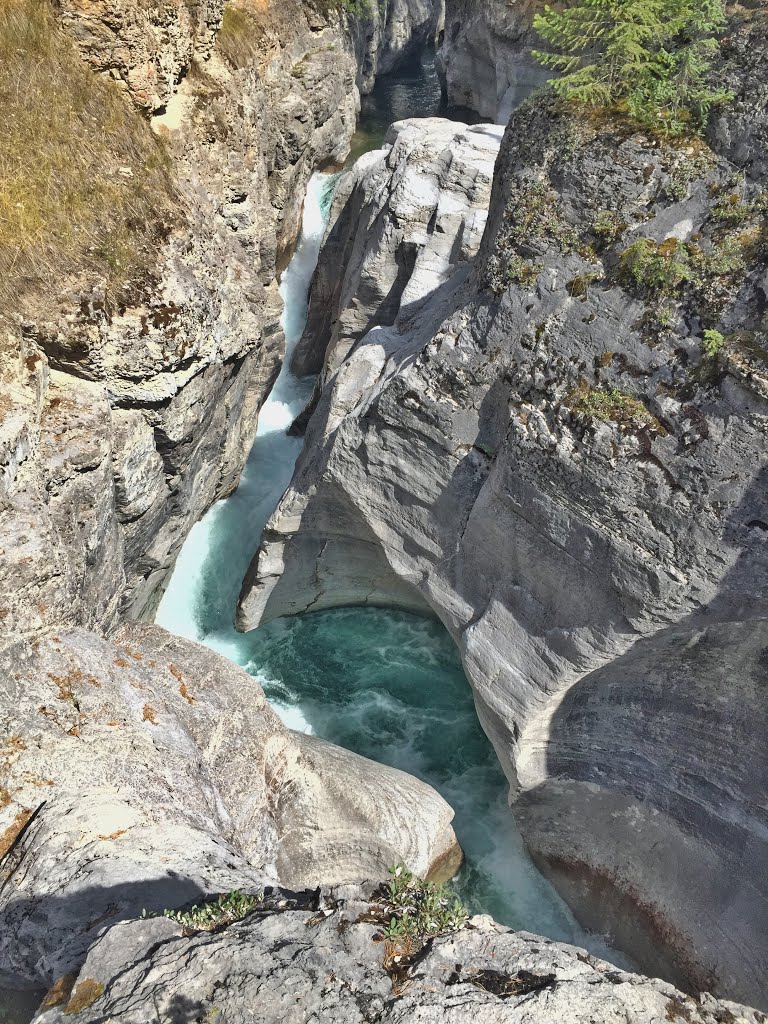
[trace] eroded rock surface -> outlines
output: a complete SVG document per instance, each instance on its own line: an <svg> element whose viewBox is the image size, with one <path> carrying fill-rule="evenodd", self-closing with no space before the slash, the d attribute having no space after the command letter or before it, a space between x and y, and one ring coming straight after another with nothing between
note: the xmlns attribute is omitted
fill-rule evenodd
<svg viewBox="0 0 768 1024"><path fill-rule="evenodd" d="M472 273L460 269L403 329L374 326L324 384L292 484L270 522L242 597L240 623L245 629L278 615L348 603L392 604L436 613L455 638L474 689L478 713L509 777L528 845L582 918L616 935L640 963L696 990L709 988L757 1005L767 1005L766 808L765 705L761 698L768 570L765 442L768 416L762 180L753 162L751 184L728 158L702 149L665 146L626 125L579 122L541 101L513 114L499 156L488 227ZM657 256L666 284L651 284L637 254ZM746 76L740 80L745 110L755 94ZM715 353L706 351L704 330L715 332Z"/></svg>
<svg viewBox="0 0 768 1024"><path fill-rule="evenodd" d="M546 5L540 0L446 0L445 28L439 53L439 65L449 103L461 107L467 107L492 120L506 123L511 113L530 92L542 85L552 76L531 57L531 48L542 44L533 29L533 17Z"/></svg>
<svg viewBox="0 0 768 1024"><path fill-rule="evenodd" d="M320 260L313 281L306 328L292 358L292 370L299 375L335 371L355 344L373 325L396 326L401 333L427 297L431 296L461 264L466 264L477 253L486 223L495 163L504 129L499 126L468 126L437 118L402 121L391 126L383 149L364 156L341 181L334 199Z"/></svg>
<svg viewBox="0 0 768 1024"><path fill-rule="evenodd" d="M48 985L77 966L102 929L117 920L184 904L206 895L239 889L252 892L276 882L298 888L381 877L390 865L403 861L422 875L455 871L460 855L450 824L454 812L431 788L408 775L285 728L270 708L257 682L222 657L153 626L130 625L104 641L82 629L9 648L0 662L0 985Z"/></svg>
<svg viewBox="0 0 768 1024"><path fill-rule="evenodd" d="M305 0L224 6L223 0L150 4L116 0L101 4L63 0L55 6L63 27L95 71L112 77L148 116L165 147L169 193L175 197L175 213L165 210L148 260L115 296L91 271L76 275L42 304L27 296L23 318L10 316L2 327L4 397L0 415L0 643L66 624L109 628L121 618L150 618L186 533L214 501L234 490L254 436L259 410L278 370L284 347L276 278L298 236L306 184L315 168L344 160L355 125L360 86L370 88L381 61L387 69L434 29L440 10L429 0L398 0L351 20L332 4L325 12ZM130 153L115 175L131 180Z"/></svg>
<svg viewBox="0 0 768 1024"><path fill-rule="evenodd" d="M430 941L411 966L396 943L384 942L376 925L363 923L370 913L369 902L344 891L323 893L319 911L294 910L263 916L258 914L217 934L183 938L180 927L169 920L137 921L113 926L96 942L78 976L69 978L50 994L35 1024L67 1024L76 1008L82 1022L111 1020L118 1024L142 1024L158 1015L170 1024L217 1018L235 1024L258 1020L263 1023L322 1021L343 1024L393 1024L404 1021L500 1024L504 1022L583 1024L589 1021L658 1024L679 1020L699 1024L761 1024L763 1014L706 996L694 1001L664 982L625 973L579 949L523 933L514 933L483 917L473 918L468 928Z"/></svg>

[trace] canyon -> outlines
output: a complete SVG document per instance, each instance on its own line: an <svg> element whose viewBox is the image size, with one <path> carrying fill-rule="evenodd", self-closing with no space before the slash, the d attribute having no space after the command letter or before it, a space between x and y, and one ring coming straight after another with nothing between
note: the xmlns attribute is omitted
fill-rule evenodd
<svg viewBox="0 0 768 1024"><path fill-rule="evenodd" d="M312 1020L499 1020L762 1021L767 1004L768 856L766 809L766 465L765 86L753 69L768 47L768 24L755 5L733 5L721 70L734 99L711 117L707 138L682 147L619 118L576 117L545 92L523 101L547 77L532 59L534 2L394 0L379 4L110 1L107 13L82 0L56 0L51 23L60 46L115 92L158 153L168 192L147 232L145 264L118 290L88 269L60 275L44 295L22 290L19 315L1 319L0 504L0 764L0 984L48 992L34 1021L244 1020ZM237 604L237 627L246 633L285 617L356 607L405 611L440 622L459 652L479 720L507 777L512 811L532 857L587 929L608 936L649 978L581 950L473 916L463 928L407 949L382 932L377 884L395 862L438 881L453 876L461 860L450 805L427 783L281 723L255 679L218 653L150 623L179 597L169 578L186 538L211 506L236 492L265 404L287 358L307 405L293 423L295 473L273 512L239 537L250 563ZM352 145L361 96L435 40L446 103L492 123L469 124L440 117L403 119L336 180L302 333L277 286L301 238L305 193L316 170L339 171ZM233 890L259 894L256 913L219 931L190 931L162 911ZM666 291L642 277L646 260L683 262L682 280Z"/></svg>

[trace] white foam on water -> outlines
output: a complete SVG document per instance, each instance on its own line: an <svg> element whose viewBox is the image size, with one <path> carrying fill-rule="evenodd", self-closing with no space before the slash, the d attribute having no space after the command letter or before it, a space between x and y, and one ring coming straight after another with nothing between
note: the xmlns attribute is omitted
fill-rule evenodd
<svg viewBox="0 0 768 1024"><path fill-rule="evenodd" d="M285 304L281 322L286 339L286 354L281 371L260 413L256 437L236 493L215 505L190 531L158 609L155 622L174 633L198 641L204 641L237 662L242 663L242 641L231 627L237 593L260 533L288 483L303 440L290 437L285 433L308 399L312 382L297 380L288 369L291 354L301 336L306 319L310 282L316 265L337 175L315 174L310 181L304 207L301 238L294 255L281 280L279 291Z"/></svg>
<svg viewBox="0 0 768 1024"><path fill-rule="evenodd" d="M468 861L455 884L473 910L491 913L506 924L583 945L615 962L624 961L598 937L585 935L561 899L532 865L506 802L507 785L474 714L469 688L449 636L435 623L399 613L373 609L342 609L276 622L245 635L235 632L233 618L240 586L264 527L291 478L303 442L285 432L309 398L313 381L297 381L288 369L290 355L304 328L310 282L319 253L335 181L331 175L314 175L305 202L301 241L279 285L285 305L282 322L286 337L286 360L260 415L256 438L237 491L216 505L188 534L155 621L175 633L202 642L245 668L263 687L276 711L290 729L317 734L420 777L438 789L456 810L455 826Z"/></svg>

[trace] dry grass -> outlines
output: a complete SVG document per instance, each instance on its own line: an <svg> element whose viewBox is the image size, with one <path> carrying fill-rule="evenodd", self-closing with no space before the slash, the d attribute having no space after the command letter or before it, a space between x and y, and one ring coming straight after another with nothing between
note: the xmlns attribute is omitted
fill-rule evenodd
<svg viewBox="0 0 768 1024"><path fill-rule="evenodd" d="M254 64L258 65L259 61L263 55L261 48L265 37L268 14L268 5L258 0L241 0L236 4L227 4L224 11L223 21L216 40L216 45L219 52L234 68L244 68Z"/></svg>
<svg viewBox="0 0 768 1024"><path fill-rule="evenodd" d="M93 75L55 20L47 0L0 0L0 106L3 128L0 146L0 315L50 312L56 295L71 275L82 273L107 279L109 296L119 304L119 292L150 266L157 239L177 216L166 152L115 84Z"/></svg>

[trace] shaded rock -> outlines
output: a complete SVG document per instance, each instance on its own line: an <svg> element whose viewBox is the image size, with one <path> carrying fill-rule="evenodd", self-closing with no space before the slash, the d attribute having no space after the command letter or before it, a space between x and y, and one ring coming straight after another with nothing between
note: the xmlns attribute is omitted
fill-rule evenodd
<svg viewBox="0 0 768 1024"><path fill-rule="evenodd" d="M506 0L447 0L444 31L439 52L439 64L448 102L459 107L467 107L492 120L506 123L511 113L528 94L552 77L551 72L541 67L531 56L531 48L542 43L532 28L534 15L546 6L541 0L515 0L511 3Z"/></svg>
<svg viewBox="0 0 768 1024"><path fill-rule="evenodd" d="M318 373L326 364L326 374L336 369L365 332L375 325L396 326L401 333L407 329L409 316L463 263L467 263L478 251L486 220L495 160L503 132L500 126L467 126L437 118L401 121L390 128L384 149L364 156L342 180L335 196L321 255L313 281L306 327L292 357L291 368L298 375Z"/></svg>
<svg viewBox="0 0 768 1024"><path fill-rule="evenodd" d="M105 641L83 630L9 648L0 662L0 768L0 852L3 856L0 895L0 984L47 983L77 967L103 927L120 919L187 903L208 894L237 890L254 891L278 881L298 888L381 876L390 864L402 861L424 876L458 852L450 823L453 811L430 787L409 776L285 728L268 705L257 682L222 657L153 626L132 625Z"/></svg>

